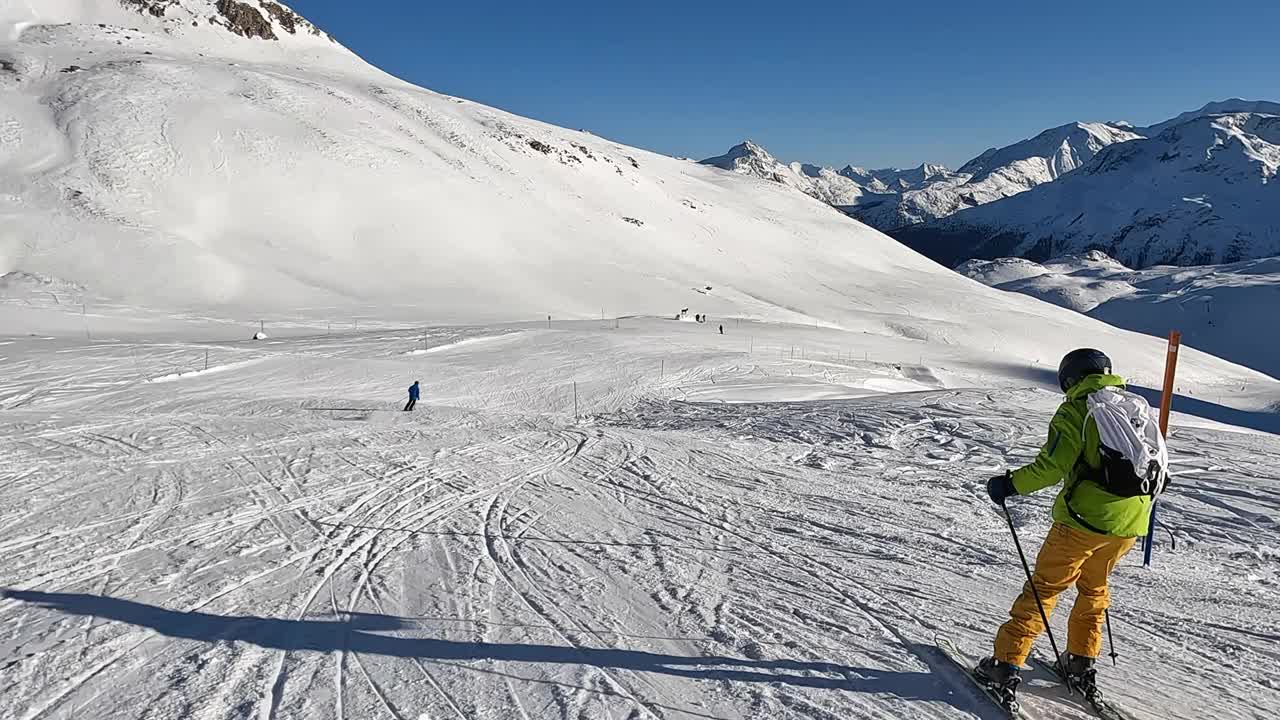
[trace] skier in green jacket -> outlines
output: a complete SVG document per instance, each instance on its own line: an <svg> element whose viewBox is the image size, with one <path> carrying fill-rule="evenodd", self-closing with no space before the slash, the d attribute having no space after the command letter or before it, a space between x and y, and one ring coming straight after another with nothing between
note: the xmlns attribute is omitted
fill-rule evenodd
<svg viewBox="0 0 1280 720"><path fill-rule="evenodd" d="M1003 625L996 636L993 656L982 661L975 673L1012 703L1023 667L1036 637L1045 630L1036 599L1037 592L1047 615L1052 613L1060 594L1075 584L1079 593L1071 612L1066 657L1060 660L1073 683L1092 700L1098 699L1095 663L1102 647L1102 627L1109 602L1108 577L1117 563L1147 531L1152 501L1150 496L1124 497L1109 494L1100 484L1085 479L1103 466L1098 428L1088 415L1087 396L1109 387L1124 389L1124 379L1112 373L1111 360L1100 351L1082 348L1066 355L1059 367L1059 383L1066 396L1050 424L1047 441L1032 464L990 479L987 490L992 500L1001 505L1011 496L1027 495L1063 482L1053 508L1053 525L1039 553L1033 575L1034 589L1028 583L1010 610L1010 620Z"/></svg>

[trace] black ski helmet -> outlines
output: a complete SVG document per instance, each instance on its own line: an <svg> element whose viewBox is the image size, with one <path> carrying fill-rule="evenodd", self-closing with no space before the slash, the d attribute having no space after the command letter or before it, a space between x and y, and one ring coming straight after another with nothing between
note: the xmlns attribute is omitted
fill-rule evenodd
<svg viewBox="0 0 1280 720"><path fill-rule="evenodd" d="M1112 364L1110 358L1104 353L1098 350L1089 348L1083 348L1072 351L1065 356L1060 363L1058 375L1060 386L1064 393L1088 376L1096 374L1109 374L1112 370Z"/></svg>

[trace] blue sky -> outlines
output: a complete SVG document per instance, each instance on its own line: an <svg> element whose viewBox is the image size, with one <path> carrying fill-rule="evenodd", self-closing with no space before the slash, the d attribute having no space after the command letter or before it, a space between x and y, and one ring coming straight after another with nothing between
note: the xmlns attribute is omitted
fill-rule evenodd
<svg viewBox="0 0 1280 720"><path fill-rule="evenodd" d="M749 137L781 158L829 165L912 166L927 161L957 166L988 147L1007 144L1073 120L1124 120L1147 125L1220 98L1280 99L1280 1L1244 0L1228 3L1133 0L1106 2L951 0L808 2L689 0L503 2L416 0L295 0L290 5L372 63L415 84L663 153L700 158L717 154Z"/></svg>

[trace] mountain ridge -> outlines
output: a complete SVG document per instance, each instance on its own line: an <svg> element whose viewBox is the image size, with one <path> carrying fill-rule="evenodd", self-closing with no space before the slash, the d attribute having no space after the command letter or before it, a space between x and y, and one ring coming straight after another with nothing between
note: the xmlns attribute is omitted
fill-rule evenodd
<svg viewBox="0 0 1280 720"><path fill-rule="evenodd" d="M990 258L1017 253L1040 261L1055 254L1101 249L1137 266L1155 263L1204 264L1280 254L1280 223L1265 211L1270 196L1264 187L1274 176L1276 146L1266 110L1280 111L1280 103L1234 99L1214 102L1143 129L1126 122L1071 122L1007 146L986 150L954 171L926 164L915 170L912 184L899 181L884 171L868 171L849 164L838 173L853 182L840 196L798 180L783 183L833 205L850 216L886 232L947 266L973 257ZM1152 169L1146 168L1120 191L1115 182L1096 179L1125 167L1139 140L1178 146L1159 153L1161 165L1176 162L1182 176L1159 173L1164 189L1140 186ZM1031 200L1016 198L1035 190L1034 198L1056 197L1064 182L1073 196L1090 196L1094 205L1063 199L1044 201L1046 209L1031 218L1021 218ZM777 181L777 177L748 163L728 169ZM1198 123L1201 128L1194 147L1177 132ZM1213 209L1216 202L1218 209L1193 221L1183 217L1187 210ZM1085 191L1084 175L1110 190ZM1223 152L1240 156L1225 169ZM1074 207L1069 217L1060 217L1055 208ZM1078 223L1089 217L1107 218L1091 225ZM1229 125L1216 132L1205 128L1217 122ZM832 170L821 168L808 174L829 176ZM1152 228L1177 228L1170 234ZM1174 196L1173 184L1184 194ZM1206 172L1217 162L1218 172ZM769 153L755 144L756 153ZM1190 161L1204 155L1205 162Z"/></svg>
<svg viewBox="0 0 1280 720"><path fill-rule="evenodd" d="M1194 117L1163 129L1159 135L1108 147L1073 173L1021 195L892 232L899 240L949 266L966 259L1017 255L1040 261L1061 254L1099 249L1135 268L1160 264L1193 265L1224 263L1280 255L1280 226L1275 208L1280 207L1280 187L1274 182L1280 163L1280 116L1237 113Z"/></svg>

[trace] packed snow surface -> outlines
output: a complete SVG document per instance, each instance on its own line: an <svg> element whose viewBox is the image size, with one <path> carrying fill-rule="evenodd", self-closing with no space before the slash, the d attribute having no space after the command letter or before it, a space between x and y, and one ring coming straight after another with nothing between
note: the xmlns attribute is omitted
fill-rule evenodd
<svg viewBox="0 0 1280 720"><path fill-rule="evenodd" d="M705 325L641 318L539 325L351 331L280 330L268 343L223 339L229 330L202 330L185 339L179 322L162 339L128 335L85 340L14 336L0 340L0 587L0 706L12 718L941 718L995 717L930 644L939 631L981 653L1022 583L1004 520L985 497L984 478L1034 455L1057 401L1050 369L964 348L805 326L714 319L726 336ZM1280 507L1277 436L1177 412L1171 442L1177 479L1163 506L1155 569L1143 570L1136 552L1116 570L1114 623L1121 664L1102 669L1107 695L1145 719L1266 717L1280 710L1280 689L1272 679L1280 612L1276 514ZM1276 416L1251 409L1279 398L1276 382L1191 352L1178 406L1246 424ZM1024 690L1035 717L1080 720L1090 716L1039 675ZM1048 528L1050 494L1011 502L1022 539L1033 551ZM399 411L404 388L421 379L424 399L413 414ZM1155 383L1154 357L1133 380L1148 387Z"/></svg>

